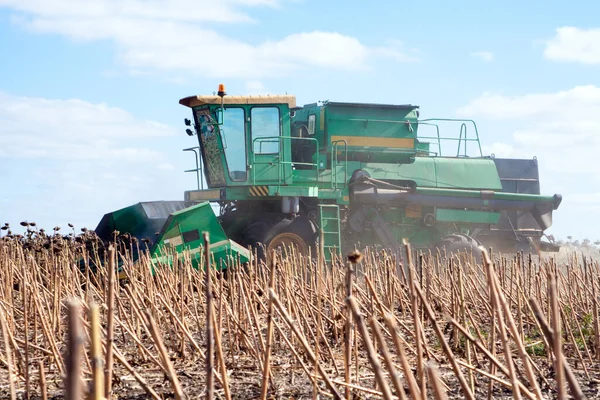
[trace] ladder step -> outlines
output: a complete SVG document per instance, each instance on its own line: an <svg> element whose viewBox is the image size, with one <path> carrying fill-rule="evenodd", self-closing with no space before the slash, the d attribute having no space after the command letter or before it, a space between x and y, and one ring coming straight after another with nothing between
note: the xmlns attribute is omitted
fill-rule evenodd
<svg viewBox="0 0 600 400"><path fill-rule="evenodd" d="M321 204L319 207L319 218L321 230L323 237L322 249L325 251L324 257L327 262L330 261L331 256L328 252L332 251L338 253L341 248L341 234L340 230L341 226L340 219L340 213L339 206L335 204Z"/></svg>

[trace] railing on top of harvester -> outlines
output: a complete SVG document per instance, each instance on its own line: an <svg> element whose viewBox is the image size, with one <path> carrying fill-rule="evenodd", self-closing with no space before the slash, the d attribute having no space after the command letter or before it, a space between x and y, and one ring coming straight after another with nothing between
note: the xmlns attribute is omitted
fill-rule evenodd
<svg viewBox="0 0 600 400"><path fill-rule="evenodd" d="M478 157L483 157L483 154L478 131L476 123L472 120L466 119L440 118L430 118L428 119L418 120L417 125L433 126L436 132L436 136L426 136L418 135L416 139L420 140L424 139L434 141L432 142L421 142L430 145L437 145L437 152L429 150L424 151L426 155L443 156L442 145L442 141L450 141L454 142L458 141L458 145L456 151L456 157L470 157L467 153L467 146L468 142L477 142L477 149L479 153ZM451 122L460 123L460 129L458 138L454 136L450 137L440 136L440 125L434 122ZM474 133L469 136L469 131L466 124L472 124ZM462 147L463 152L461 155L461 148Z"/></svg>

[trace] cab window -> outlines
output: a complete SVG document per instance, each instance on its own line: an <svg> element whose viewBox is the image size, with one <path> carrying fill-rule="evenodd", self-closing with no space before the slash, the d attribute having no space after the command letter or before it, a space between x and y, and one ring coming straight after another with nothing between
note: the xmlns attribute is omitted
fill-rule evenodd
<svg viewBox="0 0 600 400"><path fill-rule="evenodd" d="M246 166L247 162L246 158L244 108L232 107L234 108L225 108L223 114L223 123L220 128L223 143L224 151L230 179L234 181L245 181L247 176Z"/></svg>
<svg viewBox="0 0 600 400"><path fill-rule="evenodd" d="M254 154L275 154L279 153L280 141L280 115L278 107L253 107L251 110L251 127L253 147Z"/></svg>

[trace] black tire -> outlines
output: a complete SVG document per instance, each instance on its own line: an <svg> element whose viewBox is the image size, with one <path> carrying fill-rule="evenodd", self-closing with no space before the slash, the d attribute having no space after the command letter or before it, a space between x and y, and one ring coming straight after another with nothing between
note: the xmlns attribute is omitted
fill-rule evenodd
<svg viewBox="0 0 600 400"><path fill-rule="evenodd" d="M239 243L245 247L251 246L252 249L256 249L257 258L259 262L266 260L266 256L265 249L275 232L281 229L289 223L280 215L276 214L262 214L251 221L239 234Z"/></svg>
<svg viewBox="0 0 600 400"><path fill-rule="evenodd" d="M267 246L269 246L273 240L278 241L287 236L293 240L302 242L301 247L305 247L302 252L307 253L303 255L308 256L308 251L314 258L316 254L318 235L318 229L315 223L311 221L305 216L301 216L291 221L289 220L285 220L275 226L268 234Z"/></svg>
<svg viewBox="0 0 600 400"><path fill-rule="evenodd" d="M316 223L312 221L306 216L300 216L291 222L289 226L286 229L291 232L295 233L301 236L311 250L312 254L315 254L318 242L318 227Z"/></svg>

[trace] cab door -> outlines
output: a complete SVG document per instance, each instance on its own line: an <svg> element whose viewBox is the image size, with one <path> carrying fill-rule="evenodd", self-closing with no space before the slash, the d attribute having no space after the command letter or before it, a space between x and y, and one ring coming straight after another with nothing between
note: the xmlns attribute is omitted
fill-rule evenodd
<svg viewBox="0 0 600 400"><path fill-rule="evenodd" d="M250 176L249 183L253 185L286 185L291 183L292 174L291 157L291 148L289 130L289 112L276 105L257 105L250 108L249 113L250 150L249 157L250 162L249 166Z"/></svg>

